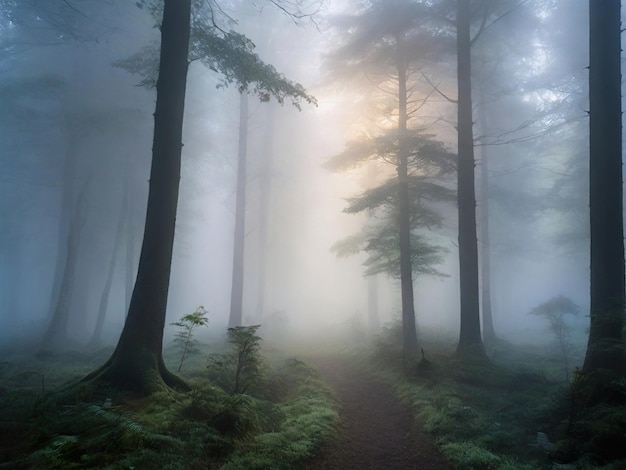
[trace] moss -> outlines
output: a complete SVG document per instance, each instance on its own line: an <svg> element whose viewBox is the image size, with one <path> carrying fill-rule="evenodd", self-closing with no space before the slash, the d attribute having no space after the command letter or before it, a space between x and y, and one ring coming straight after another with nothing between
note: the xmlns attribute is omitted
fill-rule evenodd
<svg viewBox="0 0 626 470"><path fill-rule="evenodd" d="M437 348L431 345L425 350L430 351L431 372L427 376L408 378L395 366L385 367L375 357L370 361L377 366L371 370L393 386L398 396L412 404L416 420L441 447L447 457L456 464L458 468L533 469L550 468L551 464L545 452L536 444L536 432L543 431L554 437L559 420L554 411L560 403L556 399L564 393L559 384L545 379L540 369L534 369L529 366L536 366L531 358L524 364L523 354L508 352L517 359L513 370L504 364L491 364L483 360L459 361L455 356L447 357L436 353Z"/></svg>
<svg viewBox="0 0 626 470"><path fill-rule="evenodd" d="M470 442L461 442L459 443L452 443L444 444L442 448L444 455L459 468L467 470L497 470L501 461L499 457L488 451L475 445Z"/></svg>
<svg viewBox="0 0 626 470"><path fill-rule="evenodd" d="M199 378L188 392L180 392L161 385L149 396L121 392L103 386L96 380L75 383L61 392L41 397L41 389L24 380L0 395L0 434L3 444L0 455L0 469L101 469L156 468L170 469L191 468L215 468L224 464L229 468L289 468L295 462L301 462L309 456L333 433L337 418L333 396L314 370L303 362L291 359L268 369L266 377L251 390L255 395L231 394L207 381L206 364L199 364L199 370L190 369L193 362L185 363L191 375ZM0 373L13 375L20 369L12 364L3 368Z"/></svg>
<svg viewBox="0 0 626 470"><path fill-rule="evenodd" d="M307 365L299 361L289 361L282 368L286 383L290 384L289 399L278 405L277 412L284 418L275 431L261 433L245 442L240 442L234 454L226 460L221 468L225 470L246 469L293 469L313 456L318 449L335 435L339 417L335 409L337 405L334 395L326 385L319 379L319 375Z"/></svg>

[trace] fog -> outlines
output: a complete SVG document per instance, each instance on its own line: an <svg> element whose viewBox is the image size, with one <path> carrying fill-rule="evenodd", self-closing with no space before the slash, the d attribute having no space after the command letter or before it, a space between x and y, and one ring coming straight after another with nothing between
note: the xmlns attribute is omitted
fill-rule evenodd
<svg viewBox="0 0 626 470"><path fill-rule="evenodd" d="M59 282L72 262L73 276L62 307L67 313L67 347L85 347L92 337L112 256L115 262L101 338L102 344L115 344L123 326L140 251L147 199L153 129L155 88L139 85L143 77L119 63L136 54L150 61L143 48L160 40L150 8L119 1L28 2L0 2L0 163L0 342L7 346L40 342L59 303ZM297 21L269 3L221 2L223 27L243 33L255 43L258 56L315 97L318 105L262 102L251 93L249 103L243 301L243 324L261 324L269 337L291 339L317 334L328 337L350 328L374 336L379 329L369 321L367 253L338 257L334 244L366 229L368 213L344 213L349 200L372 187L372 179L395 174L395 167L379 162L375 170L364 166L331 172L326 163L386 119L378 101L382 92L374 72L338 70L336 53L348 40L350 29L342 26L342 15L359 14L363 1L326 1L312 17ZM517 342L552 341L545 319L528 315L533 308L558 294L571 298L584 312L570 323L584 337L589 305L589 259L587 190L587 2L512 1L511 12L488 26L472 50L477 203L480 218L487 205L479 185L487 177L489 244L479 229L479 248L490 252L491 295L494 327L499 336ZM236 83L225 86L221 75L194 59L189 65L185 108L183 162L166 325L202 305L209 311L210 331L224 331L229 319L233 262L240 92ZM446 250L434 268L443 275L414 275L416 321L419 333L455 340L459 330L459 273L456 202L436 203L441 222L419 232ZM426 102L412 121L440 140L448 151L456 153L455 106L441 95L456 96L455 56L444 56L418 65L423 76L414 87L415 99ZM380 326L400 321L400 279L383 273L375 275ZM489 169L481 177L481 166L488 157ZM446 184L454 186L455 175L447 175Z"/></svg>

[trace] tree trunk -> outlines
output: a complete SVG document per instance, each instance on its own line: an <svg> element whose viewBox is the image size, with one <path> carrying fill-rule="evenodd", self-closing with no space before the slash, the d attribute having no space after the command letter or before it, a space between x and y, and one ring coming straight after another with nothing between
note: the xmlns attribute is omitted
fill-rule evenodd
<svg viewBox="0 0 626 470"><path fill-rule="evenodd" d="M398 177L399 233L402 314L403 354L405 365L411 361L417 359L418 343L415 317L410 238L410 206L408 176L408 152L406 148L407 114L407 72L404 60L401 56L398 60L398 101L399 107L398 130L398 165L397 169Z"/></svg>
<svg viewBox="0 0 626 470"><path fill-rule="evenodd" d="M479 209L480 231L480 278L481 294L482 316L482 328L483 338L485 343L491 343L496 342L497 338L493 324L493 320L491 298L491 277L490 252L491 248L490 244L489 221L489 154L487 145L482 145L481 150ZM485 97L481 86L481 100L483 103L480 114L480 125L483 135L487 135L488 129L487 119L488 115L485 106Z"/></svg>
<svg viewBox="0 0 626 470"><path fill-rule="evenodd" d="M51 290L48 314L48 319L49 325L52 321L57 307L68 256L67 248L73 209L74 205L76 204L74 187L76 178L77 142L76 130L68 115L65 116L65 127L68 134L68 140L63 162L63 172L61 202L57 241L57 248L53 278L53 282Z"/></svg>
<svg viewBox="0 0 626 470"><path fill-rule="evenodd" d="M239 134L238 163L237 169L236 200L233 258L231 293L230 314L228 323L228 327L231 328L242 325L243 315L243 294L244 272L245 228L246 197L247 169L246 165L247 147L248 105L248 96L246 91L240 93L240 111Z"/></svg>
<svg viewBox="0 0 626 470"><path fill-rule="evenodd" d="M162 387L163 382L169 386L188 388L184 382L165 368L162 355L162 342L165 322L179 188L182 142L182 135L190 29L190 0L165 0L161 30L161 46L156 105L152 161L145 228L136 281L127 318L119 341L111 358L100 369L83 379L105 382L118 389L134 391L145 395Z"/></svg>
<svg viewBox="0 0 626 470"><path fill-rule="evenodd" d="M476 218L473 133L471 88L471 52L470 29L471 14L469 0L457 0L457 54L458 98L458 201L460 288L460 334L457 354L464 356L468 353L485 354L481 337L479 303L478 261L476 227Z"/></svg>
<svg viewBox="0 0 626 470"><path fill-rule="evenodd" d="M132 190L132 186L130 182L130 171L127 167L127 173L125 177L125 194L126 198L124 202L126 214L126 245L125 272L125 311L128 312L130 305L136 273L135 260L135 234L134 232L135 226L132 215L133 201L131 194Z"/></svg>
<svg viewBox="0 0 626 470"><path fill-rule="evenodd" d="M620 373L624 369L621 343L624 311L625 282L623 232L621 113L621 81L620 54L621 48L620 25L620 0L595 1L589 0L590 25L589 41L590 163L591 290L590 329L583 371L590 372L603 369Z"/></svg>
<svg viewBox="0 0 626 470"><path fill-rule="evenodd" d="M54 310L41 344L41 349L60 349L68 346L68 339L67 330L74 286L82 233L87 215L86 200L86 192L89 186L89 180L84 182L80 192L77 196L73 213L70 220L65 249L65 262L56 303Z"/></svg>
<svg viewBox="0 0 626 470"><path fill-rule="evenodd" d="M264 157L260 171L259 192L260 192L259 215L259 257L256 308L255 315L258 323L263 318L265 306L265 296L267 276L267 241L268 237L271 191L271 180L273 169L273 152L275 132L275 117L276 103L270 101L268 105L264 147Z"/></svg>
<svg viewBox="0 0 626 470"><path fill-rule="evenodd" d="M16 340L16 333L19 329L22 306L21 286L24 281L23 276L23 263L24 259L23 246L23 219L18 216L11 220L3 219L5 224L2 229L0 256L0 264L3 268L3 275L0 275L0 329L0 341L4 344Z"/></svg>
<svg viewBox="0 0 626 470"><path fill-rule="evenodd" d="M491 282L490 269L490 245L489 222L488 160L488 154L487 150L484 146L482 149L480 198L481 202L480 209L480 226L481 240L480 261L481 289L483 338L486 343L492 343L497 340L493 323L490 286Z"/></svg>
<svg viewBox="0 0 626 470"><path fill-rule="evenodd" d="M109 297L116 263L121 246L125 222L128 215L126 210L127 208L126 202L128 190L127 184L125 185L122 200L113 247L99 306L96 323L92 337L89 343L89 348L94 349L100 346L104 321L106 315Z"/></svg>

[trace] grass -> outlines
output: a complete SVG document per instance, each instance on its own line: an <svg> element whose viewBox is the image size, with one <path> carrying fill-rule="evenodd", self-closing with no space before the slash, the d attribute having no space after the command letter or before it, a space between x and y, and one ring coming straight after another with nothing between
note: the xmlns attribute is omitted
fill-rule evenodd
<svg viewBox="0 0 626 470"><path fill-rule="evenodd" d="M554 377L564 377L558 370L559 361L546 361L545 350L530 350L502 343L498 347L501 353L489 363L484 361L458 361L445 344L425 343L428 367L420 369L409 378L402 371L401 352L394 338L394 331L380 337L369 362L374 372L393 386L398 396L412 405L416 421L429 433L445 455L457 468L465 470L527 470L552 469L554 463L549 449L538 441L537 433L541 432L554 439L563 432L567 415L567 387Z"/></svg>
<svg viewBox="0 0 626 470"><path fill-rule="evenodd" d="M75 397L75 403L62 405L51 399L50 390L92 368L90 357L76 354L59 359L55 356L37 359L35 364L31 358L16 358L0 367L0 443L0 469L163 469L223 468L228 469L292 469L309 459L321 445L333 437L338 419L335 398L313 369L295 359L268 361L263 374L247 394L229 393L208 379L212 372L207 369L207 360L195 358L185 363L186 376L192 386L191 392L183 393L168 390L142 398L99 391L97 395ZM40 375L22 376L20 370L34 370L45 371L46 388L42 391ZM167 353L172 360L170 365L175 364L175 354Z"/></svg>
<svg viewBox="0 0 626 470"><path fill-rule="evenodd" d="M304 364L298 361L292 361L289 366L292 370L286 377L293 377L297 374L301 379L290 394L289 398L279 405L277 410L284 418L279 430L259 433L252 439L242 442L221 468L225 470L246 469L255 470L297 468L313 456L321 444L331 439L336 434L336 424L339 418L335 410L329 406L335 400L333 395L315 373Z"/></svg>

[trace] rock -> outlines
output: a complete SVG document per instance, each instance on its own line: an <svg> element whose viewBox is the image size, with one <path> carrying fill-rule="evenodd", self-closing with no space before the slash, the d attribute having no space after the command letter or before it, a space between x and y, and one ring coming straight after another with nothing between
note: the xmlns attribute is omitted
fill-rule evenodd
<svg viewBox="0 0 626 470"><path fill-rule="evenodd" d="M548 437L545 433L541 432L537 432L536 438L538 446L547 452L549 453L555 450L555 444L551 443Z"/></svg>

